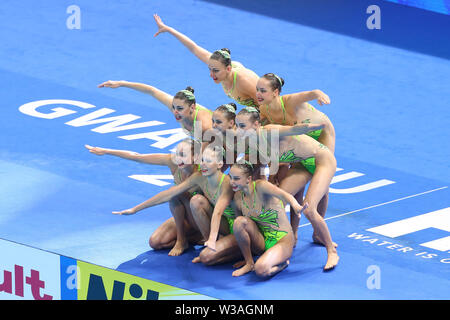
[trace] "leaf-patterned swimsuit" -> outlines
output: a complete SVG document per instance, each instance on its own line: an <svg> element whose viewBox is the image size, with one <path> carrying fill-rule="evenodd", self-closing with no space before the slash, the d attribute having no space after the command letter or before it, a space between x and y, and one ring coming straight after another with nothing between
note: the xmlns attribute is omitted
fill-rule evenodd
<svg viewBox="0 0 450 320"><path fill-rule="evenodd" d="M263 206L258 216L252 216L250 213L249 216L257 225L264 238L265 246L265 251L272 247L288 233L288 232L279 230L278 217L279 214L286 214L284 213L272 208L267 209ZM254 197L253 204L253 210L255 209L256 203L256 184L253 180ZM249 207L245 202L244 197L244 193L241 191L242 202L250 212L251 209ZM284 210L283 201L280 200L281 205Z"/></svg>
<svg viewBox="0 0 450 320"><path fill-rule="evenodd" d="M284 152L280 155L279 156L279 162L282 163L300 163L312 174L314 174L316 168L315 161L315 157L311 157L306 159L296 156L293 150L294 149L291 149ZM266 143L268 146L267 139L264 134L260 135L266 140ZM298 134L297 136L293 136L293 138L299 141L300 141Z"/></svg>
<svg viewBox="0 0 450 320"><path fill-rule="evenodd" d="M316 167L315 160L315 156L307 159L302 159L295 157L295 156L292 150L289 151L284 153L280 158L279 162L290 163L299 162L312 174L314 174ZM280 96L280 100L283 113L283 123L275 123L270 116L268 105L266 105L267 115L269 123L274 123L284 125L286 124L286 112L282 96ZM323 129L312 131L305 134L316 140L318 140L321 134ZM316 109L308 103L309 108L314 111Z"/></svg>

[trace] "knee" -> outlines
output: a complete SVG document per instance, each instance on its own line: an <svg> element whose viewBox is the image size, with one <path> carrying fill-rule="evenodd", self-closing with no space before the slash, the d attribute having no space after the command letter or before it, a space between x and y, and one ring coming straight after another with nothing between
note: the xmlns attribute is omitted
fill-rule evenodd
<svg viewBox="0 0 450 320"><path fill-rule="evenodd" d="M160 250L162 248L162 244L159 237L156 234L152 234L150 238L149 239L149 245L152 249L156 250Z"/></svg>
<svg viewBox="0 0 450 320"><path fill-rule="evenodd" d="M309 208L306 208L303 212L304 215L308 220L315 219L316 215L316 213L317 213L315 208L307 207Z"/></svg>
<svg viewBox="0 0 450 320"><path fill-rule="evenodd" d="M248 223L248 218L247 218L243 216L239 216L234 220L233 227L233 232L236 233L241 233L246 227Z"/></svg>
<svg viewBox="0 0 450 320"><path fill-rule="evenodd" d="M199 208L203 206L204 204L204 196L197 194L198 195L194 195L190 200L190 204L191 210L194 210Z"/></svg>

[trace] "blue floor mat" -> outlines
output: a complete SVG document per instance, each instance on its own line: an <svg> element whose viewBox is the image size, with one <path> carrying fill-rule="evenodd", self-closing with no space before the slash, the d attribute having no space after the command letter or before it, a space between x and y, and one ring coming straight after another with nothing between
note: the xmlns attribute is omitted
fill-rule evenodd
<svg viewBox="0 0 450 320"><path fill-rule="evenodd" d="M78 1L82 17L80 30L68 30L66 25L68 1L39 3L28 0L19 2L7 0L0 6L0 38L4 40L0 51L1 109L0 126L4 135L0 142L0 237L222 299L448 299L450 250L438 250L422 245L448 236L446 220L439 226L392 238L368 230L374 227L448 208L450 173L449 122L450 71L448 33L449 16L413 8L405 9L404 26L418 25L412 29L397 27L393 31L392 13L404 7L392 3L380 4L385 20L380 34L369 33L365 25L365 1L351 9L346 5L338 9L288 2L273 10L268 7L253 8L249 3L183 0L177 1ZM335 271L323 273L321 269L325 261L325 249L310 243L312 228L303 218L300 239L288 268L270 280L262 281L252 274L236 279L231 277L231 264L209 267L189 262L201 249L194 248L178 258L167 257L167 251L151 251L147 240L160 224L171 216L166 203L131 217L113 216L110 211L128 208L165 189L172 183L171 179L163 179L168 185L160 186L129 178L134 175L171 175L167 168L144 165L111 157L96 157L83 148L85 144L148 153L168 153L175 145L174 141L163 146L155 144L174 135L179 126L166 108L150 97L127 89L99 89L96 85L107 80L126 80L147 83L173 94L189 85L193 86L199 103L213 109L229 100L208 76L208 69L167 33L153 38L156 28L151 15L156 12L169 24L187 34L210 51L225 47L231 48L232 57L260 74L274 72L286 79L283 94L319 88L331 97L331 105L320 107L334 123L337 134L336 154L339 170L331 187L330 203L326 218L334 240L339 243L340 262ZM99 118L131 114L141 117L127 124L157 121L153 126L98 132L106 122L75 126L74 120L106 108L112 112ZM66 115L49 119L21 112L20 107L28 103L48 99L65 99L91 104L88 109L69 104L44 105L35 110L50 115L57 107L66 109ZM381 272L381 289L369 289L370 265ZM413 35L394 45L392 40L412 30ZM166 132L150 139L145 133ZM417 17L426 18L421 25L415 22ZM294 5L290 11L282 10L288 4Z"/></svg>

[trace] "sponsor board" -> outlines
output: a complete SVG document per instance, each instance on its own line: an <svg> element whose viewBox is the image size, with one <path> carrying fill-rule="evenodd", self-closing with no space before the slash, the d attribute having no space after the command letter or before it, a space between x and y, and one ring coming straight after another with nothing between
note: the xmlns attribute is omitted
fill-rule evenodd
<svg viewBox="0 0 450 320"><path fill-rule="evenodd" d="M62 285L64 285L64 298L73 299L76 295L78 300L199 300L208 300L212 298L189 291L146 279L81 261L71 261L66 259L62 264Z"/></svg>
<svg viewBox="0 0 450 320"><path fill-rule="evenodd" d="M14 300L18 299L29 300L60 300L60 279L59 277L60 259L59 255L54 254L22 245L12 242L0 239L0 253L1 257L0 264L0 300Z"/></svg>
<svg viewBox="0 0 450 320"><path fill-rule="evenodd" d="M9 241L0 239L0 300L7 300L19 299L28 300L209 300L214 299L191 291L178 288L92 264Z"/></svg>

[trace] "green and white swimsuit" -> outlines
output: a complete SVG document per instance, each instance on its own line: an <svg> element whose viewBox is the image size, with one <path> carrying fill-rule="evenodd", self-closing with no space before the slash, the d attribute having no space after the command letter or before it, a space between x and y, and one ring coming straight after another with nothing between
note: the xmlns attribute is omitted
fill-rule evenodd
<svg viewBox="0 0 450 320"><path fill-rule="evenodd" d="M312 174L314 174L316 168L315 159L316 158L312 157L307 159L302 159L295 156L292 150L283 153L280 157L279 162L282 163L296 163L296 162L300 163ZM312 131L305 134L318 141L323 129ZM286 112L283 99L280 95L280 99L283 115L283 123L280 124L285 126L286 122ZM267 115L270 123L274 123L270 116L269 110L266 104ZM317 111L312 105L308 103L308 108L312 111ZM306 123L305 121L301 123Z"/></svg>
<svg viewBox="0 0 450 320"><path fill-rule="evenodd" d="M307 133L306 135L307 135L315 139L316 140L318 140L323 130L324 129L321 129L313 131ZM312 105L308 103L308 108L312 111L316 111L316 110ZM301 123L306 123L304 122L303 122Z"/></svg>
<svg viewBox="0 0 450 320"><path fill-rule="evenodd" d="M283 121L282 123L278 123L272 120L271 116L270 118L269 106L267 104L266 107L267 117L269 121L269 122L263 124L261 125L272 124L276 123L277 124L286 125L286 112L283 99L282 100L282 96L280 96L280 100L283 114Z"/></svg>
<svg viewBox="0 0 450 320"><path fill-rule="evenodd" d="M287 234L287 232L279 230L278 218L279 214L284 214L284 206L280 199L281 206L283 209L282 213L272 208L267 209L263 206L258 216L254 216L250 214L249 216L257 225L264 238L265 244L265 251L271 248ZM253 210L255 210L256 202L256 184L253 180L254 197L253 204ZM251 209L249 207L245 202L244 198L244 194L241 190L242 202L250 212Z"/></svg>

